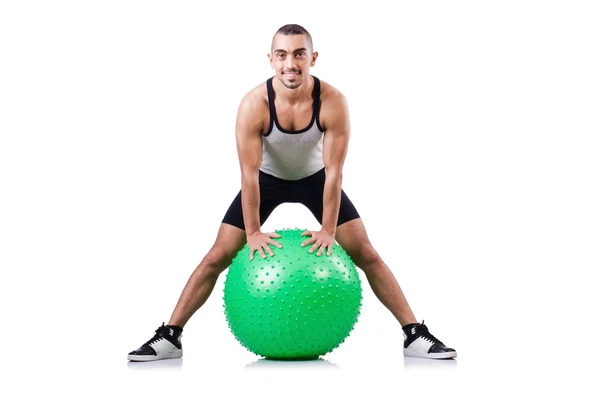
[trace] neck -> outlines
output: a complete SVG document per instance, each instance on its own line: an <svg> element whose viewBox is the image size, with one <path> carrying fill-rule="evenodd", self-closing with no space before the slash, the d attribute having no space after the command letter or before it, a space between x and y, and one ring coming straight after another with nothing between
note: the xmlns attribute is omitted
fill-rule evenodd
<svg viewBox="0 0 600 397"><path fill-rule="evenodd" d="M310 74L302 83L299 87L295 89L291 89L287 87L277 78L273 78L273 88L279 98L280 99L288 103L293 104L300 102L312 97L312 92L314 85L314 79Z"/></svg>

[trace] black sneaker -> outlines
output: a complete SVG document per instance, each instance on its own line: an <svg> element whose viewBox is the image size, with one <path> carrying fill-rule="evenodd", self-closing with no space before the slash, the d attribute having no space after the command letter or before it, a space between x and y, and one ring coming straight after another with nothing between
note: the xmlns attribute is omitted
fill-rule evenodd
<svg viewBox="0 0 600 397"><path fill-rule="evenodd" d="M404 349L404 355L407 356L441 359L453 358L457 356L457 354L455 350L446 346L429 332L423 321L421 324L416 323L407 325L402 328L405 334Z"/></svg>
<svg viewBox="0 0 600 397"><path fill-rule="evenodd" d="M133 361L150 361L182 357L182 343L181 345L182 329L179 327L166 325L165 327L164 323L155 331L155 335L138 349L129 353L126 359Z"/></svg>

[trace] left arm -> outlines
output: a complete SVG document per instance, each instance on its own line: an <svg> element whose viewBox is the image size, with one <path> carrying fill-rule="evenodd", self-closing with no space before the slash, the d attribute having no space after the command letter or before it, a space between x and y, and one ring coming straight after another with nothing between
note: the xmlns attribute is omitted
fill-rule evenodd
<svg viewBox="0 0 600 397"><path fill-rule="evenodd" d="M335 241L335 235L341 199L342 171L348 147L350 135L350 127L348 107L345 97L341 93L336 93L335 97L331 99L330 105L327 110L323 112L324 125L325 129L323 141L323 158L326 176L323 197L323 206L322 229L318 232L306 232L302 235L312 235L312 238L305 241L302 246L314 243L309 252L311 253L318 248L317 257L327 248L327 255L331 255L331 248Z"/></svg>
<svg viewBox="0 0 600 397"><path fill-rule="evenodd" d="M323 158L325 167L326 179L324 188L323 207L322 230L335 235L341 199L342 171L347 151L350 135L350 127L347 103L343 96L339 93L339 99L336 98L335 105L330 114L332 115L331 120L327 125L323 143Z"/></svg>

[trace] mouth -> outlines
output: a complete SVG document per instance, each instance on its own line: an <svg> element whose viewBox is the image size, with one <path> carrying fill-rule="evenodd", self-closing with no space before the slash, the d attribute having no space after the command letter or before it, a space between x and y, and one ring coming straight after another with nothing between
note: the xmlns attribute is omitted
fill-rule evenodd
<svg viewBox="0 0 600 397"><path fill-rule="evenodd" d="M294 78L299 75L299 72L284 72L283 74L289 79Z"/></svg>

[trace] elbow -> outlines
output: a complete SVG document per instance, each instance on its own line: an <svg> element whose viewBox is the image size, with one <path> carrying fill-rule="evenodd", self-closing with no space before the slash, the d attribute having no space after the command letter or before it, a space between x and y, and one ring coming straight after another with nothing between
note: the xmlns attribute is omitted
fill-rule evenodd
<svg viewBox="0 0 600 397"><path fill-rule="evenodd" d="M342 169L338 167L330 167L326 166L325 169L326 178L332 180L338 181L341 183L343 175L342 173Z"/></svg>
<svg viewBox="0 0 600 397"><path fill-rule="evenodd" d="M241 180L242 186L251 184L258 183L259 177L259 172L258 168L256 169L251 169L253 170L248 169L242 170Z"/></svg>

